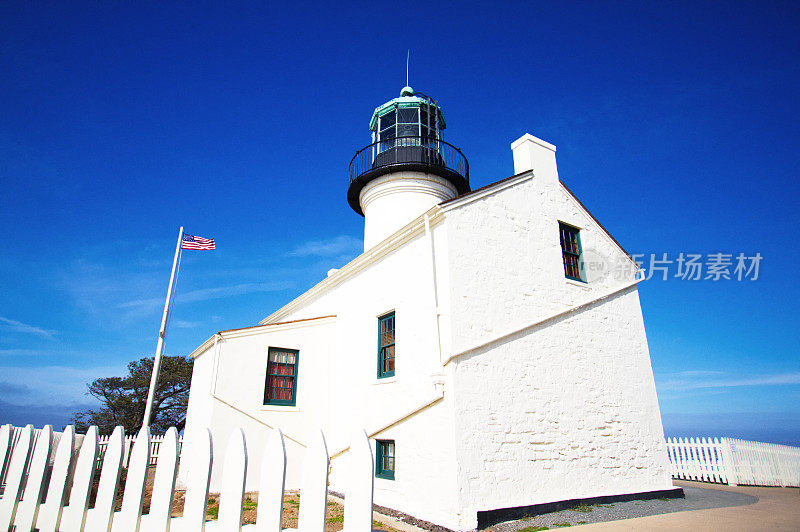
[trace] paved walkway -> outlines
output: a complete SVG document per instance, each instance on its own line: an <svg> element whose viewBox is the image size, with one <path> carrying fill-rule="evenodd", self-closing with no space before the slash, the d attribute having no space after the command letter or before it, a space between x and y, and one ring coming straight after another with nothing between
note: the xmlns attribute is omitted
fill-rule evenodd
<svg viewBox="0 0 800 532"><path fill-rule="evenodd" d="M683 511L630 519L583 525L577 527L588 532L641 530L646 531L668 531L681 530L704 531L796 531L800 530L800 488L764 488L743 486L739 487L682 481L674 481L675 486L694 487L738 493L757 497L758 501L752 504L690 511Z"/></svg>

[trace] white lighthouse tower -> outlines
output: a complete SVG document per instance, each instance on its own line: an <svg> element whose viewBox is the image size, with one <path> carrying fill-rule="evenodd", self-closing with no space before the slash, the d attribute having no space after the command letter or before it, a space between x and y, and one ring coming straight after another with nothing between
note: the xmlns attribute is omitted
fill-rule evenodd
<svg viewBox="0 0 800 532"><path fill-rule="evenodd" d="M371 118L372 143L358 151L351 161L349 168L348 202L355 211L365 217L364 250L367 250L436 204L470 191L468 162L459 149L442 140L442 131L446 126L441 109L435 100L406 86L401 91L400 97L393 99L377 108Z"/></svg>

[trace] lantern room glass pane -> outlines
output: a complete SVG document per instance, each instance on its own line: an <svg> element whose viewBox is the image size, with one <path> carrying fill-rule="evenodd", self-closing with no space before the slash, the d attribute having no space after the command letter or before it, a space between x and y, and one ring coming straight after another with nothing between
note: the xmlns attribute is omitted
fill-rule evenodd
<svg viewBox="0 0 800 532"><path fill-rule="evenodd" d="M396 137L396 132L395 134L396 129L394 125L385 129L381 130L380 135L380 139L382 140Z"/></svg>
<svg viewBox="0 0 800 532"><path fill-rule="evenodd" d="M418 108L403 108L398 110L398 123L418 123Z"/></svg>
<svg viewBox="0 0 800 532"><path fill-rule="evenodd" d="M419 127L418 123L410 124L401 123L397 125L398 131L397 137L410 136L419 136Z"/></svg>
<svg viewBox="0 0 800 532"><path fill-rule="evenodd" d="M380 128L382 129L395 124L396 120L396 113L393 109L392 111L380 117Z"/></svg>

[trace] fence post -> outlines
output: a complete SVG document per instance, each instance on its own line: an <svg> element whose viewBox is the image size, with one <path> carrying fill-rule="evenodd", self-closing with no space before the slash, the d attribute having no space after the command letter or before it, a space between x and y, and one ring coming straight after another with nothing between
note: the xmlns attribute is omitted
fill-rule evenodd
<svg viewBox="0 0 800 532"><path fill-rule="evenodd" d="M260 477L256 529L260 532L281 532L282 505L285 483L286 461L285 443L281 430L276 427L272 432L269 438L263 454Z"/></svg>
<svg viewBox="0 0 800 532"><path fill-rule="evenodd" d="M11 458L10 451L11 434L13 429L10 424L5 424L0 427L0 486L2 486L5 481L5 473Z"/></svg>
<svg viewBox="0 0 800 532"><path fill-rule="evenodd" d="M720 438L715 437L714 441L716 449L716 460L717 468L719 472L721 478L721 482L725 484L729 484L729 479L727 469L726 471L723 455L723 446L721 442Z"/></svg>
<svg viewBox="0 0 800 532"><path fill-rule="evenodd" d="M220 530L240 532L247 467L247 455L245 437L241 428L236 428L230 435L227 446L224 461L222 482L220 496L218 523Z"/></svg>
<svg viewBox="0 0 800 532"><path fill-rule="evenodd" d="M187 448L196 454L186 457L190 461L189 465L183 516L181 520L181 530L190 530L200 532L204 531L209 488L210 476L213 461L211 432L207 429L201 429L196 434L192 432L189 436L192 440Z"/></svg>
<svg viewBox="0 0 800 532"><path fill-rule="evenodd" d="M130 454L130 461L127 473L121 510L114 520L113 532L139 532L145 487L150 458L150 431L147 425L140 429Z"/></svg>
<svg viewBox="0 0 800 532"><path fill-rule="evenodd" d="M14 522L15 516L17 510L20 494L22 490L22 481L28 461L29 452L33 435L33 426L29 424L26 426L17 442L10 459L10 464L7 471L6 484L2 500L0 498L0 530L10 530Z"/></svg>
<svg viewBox="0 0 800 532"><path fill-rule="evenodd" d="M167 430L159 446L159 457L156 463L156 469L149 513L147 517L146 527L143 522L143 528L147 530L161 530L169 532L170 526L171 513L178 461L178 437L176 428L172 427Z"/></svg>
<svg viewBox="0 0 800 532"><path fill-rule="evenodd" d="M728 481L728 485L734 486L738 486L738 477L737 468L734 460L732 449L730 443L730 439L726 437L722 437L720 440L721 444L721 450L723 462L723 467Z"/></svg>
<svg viewBox="0 0 800 532"><path fill-rule="evenodd" d="M96 426L91 426L88 430L82 441L73 477L73 482L69 498L69 505L64 508L62 515L60 530L64 532L79 532L83 530L85 522L91 487L94 475L99 447L98 442L98 430Z"/></svg>
<svg viewBox="0 0 800 532"><path fill-rule="evenodd" d="M344 512L344 531L349 532L372 532L372 514L374 473L375 469L371 447L367 434L362 428L354 432L351 442L348 459L346 502Z"/></svg>
<svg viewBox="0 0 800 532"><path fill-rule="evenodd" d="M39 509L35 527L41 532L54 532L58 529L61 518L62 510L66 501L68 477L74 449L74 429L72 425L67 425L62 434L56 452L54 464L52 469L45 503Z"/></svg>
<svg viewBox="0 0 800 532"><path fill-rule="evenodd" d="M16 532L29 532L34 528L37 513L43 492L45 472L47 468L52 442L52 429L51 425L46 425L41 431L35 445L27 480L25 485L23 499L19 504L14 522Z"/></svg>
<svg viewBox="0 0 800 532"><path fill-rule="evenodd" d="M114 514L116 494L119 480L124 450L124 429L120 426L116 426L110 437L102 437L105 441L105 447L94 509L89 512L86 519L86 530L110 530Z"/></svg>
<svg viewBox="0 0 800 532"><path fill-rule="evenodd" d="M321 431L317 431L305 453L305 460L298 520L298 528L300 532L320 532L325 530L325 521L327 497L327 487L329 458L324 436Z"/></svg>
<svg viewBox="0 0 800 532"><path fill-rule="evenodd" d="M677 440L676 452L678 456L679 478L682 479L687 479L687 459L685 442L683 437L679 437Z"/></svg>

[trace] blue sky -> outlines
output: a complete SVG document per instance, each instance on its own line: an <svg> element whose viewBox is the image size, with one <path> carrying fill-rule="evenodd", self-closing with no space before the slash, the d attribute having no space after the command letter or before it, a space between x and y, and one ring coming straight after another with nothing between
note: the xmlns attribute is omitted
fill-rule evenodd
<svg viewBox="0 0 800 532"><path fill-rule="evenodd" d="M509 144L526 131L557 145L560 177L630 253L759 253L763 256L758 281L649 280L639 287L666 435L728 435L800 445L800 355L795 337L799 290L793 280L799 255L793 238L800 188L797 180L800 104L800 9L796 3L640 2L360 4L145 2L79 3L5 2L0 5L0 231L4 244L0 259L0 422L64 425L70 413L91 404L84 385L96 377L122 374L128 361L153 354L178 226L218 241L217 251L185 253L167 344L168 354L186 354L217 330L252 325L360 252L363 221L346 203L347 164L356 150L369 142L368 122L373 108L396 95L404 84L406 49L411 49L411 85L439 99L447 118L446 139L468 155L473 189L514 173Z"/></svg>

